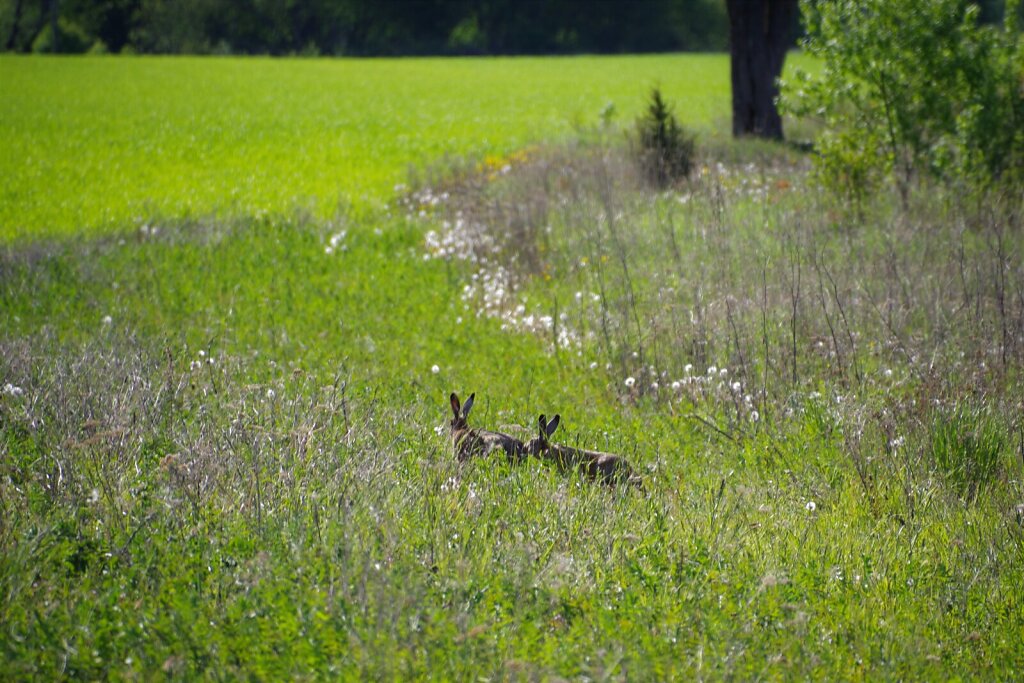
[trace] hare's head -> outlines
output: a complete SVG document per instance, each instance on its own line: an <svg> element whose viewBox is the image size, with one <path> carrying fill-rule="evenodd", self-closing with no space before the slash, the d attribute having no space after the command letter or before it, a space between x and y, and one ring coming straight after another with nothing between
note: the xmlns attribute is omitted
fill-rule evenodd
<svg viewBox="0 0 1024 683"><path fill-rule="evenodd" d="M475 393L471 394L463 406L460 402L459 398L456 393L452 392L450 396L450 402L453 413L453 417L450 423L452 433L454 433L468 429L467 417L473 405L475 398Z"/></svg>
<svg viewBox="0 0 1024 683"><path fill-rule="evenodd" d="M546 452L550 447L549 437L554 433L558 426L560 421L560 415L556 415L548 422L545 415L541 414L538 421L539 425L539 429L538 436L530 440L524 447L524 452L528 455L537 457Z"/></svg>

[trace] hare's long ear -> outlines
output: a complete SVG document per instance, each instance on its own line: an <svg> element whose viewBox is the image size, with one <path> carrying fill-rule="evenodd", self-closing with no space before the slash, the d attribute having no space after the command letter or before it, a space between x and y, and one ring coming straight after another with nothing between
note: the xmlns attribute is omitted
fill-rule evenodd
<svg viewBox="0 0 1024 683"><path fill-rule="evenodd" d="M546 425L547 426L543 428L549 438L553 433L554 433L558 426L560 421L560 415L556 414Z"/></svg>
<svg viewBox="0 0 1024 683"><path fill-rule="evenodd" d="M546 428L547 424L546 417L543 413L539 417L539 435L542 442L546 441Z"/></svg>
<svg viewBox="0 0 1024 683"><path fill-rule="evenodd" d="M461 406L460 401L456 393L453 391L450 395L450 402L455 418L459 418L460 414Z"/></svg>
<svg viewBox="0 0 1024 683"><path fill-rule="evenodd" d="M462 409L462 416L464 419L467 418L473 406L475 399L475 392L469 396Z"/></svg>

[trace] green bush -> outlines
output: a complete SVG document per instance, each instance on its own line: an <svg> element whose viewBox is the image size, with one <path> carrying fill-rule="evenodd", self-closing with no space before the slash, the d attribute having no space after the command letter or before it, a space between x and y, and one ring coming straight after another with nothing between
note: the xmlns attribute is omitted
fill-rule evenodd
<svg viewBox="0 0 1024 683"><path fill-rule="evenodd" d="M892 177L905 198L912 182L923 174L955 182L966 181L975 188L1014 187L1024 179L1024 68L1014 0L1010 0L1004 27L980 26L978 7L959 0L935 0L926 4L910 0L804 0L802 10L807 34L803 49L821 60L822 68L815 76L800 71L782 87L782 108L793 115L821 119L825 129L817 144L823 179L848 193L867 192L880 178Z"/></svg>
<svg viewBox="0 0 1024 683"><path fill-rule="evenodd" d="M686 178L692 170L694 160L695 140L680 124L657 87L652 90L646 111L637 121L638 159L645 176L658 187L665 187L678 180Z"/></svg>
<svg viewBox="0 0 1024 683"><path fill-rule="evenodd" d="M932 464L960 494L973 500L983 487L997 475L1000 456L1007 444L1006 434L997 419L986 408L968 403L957 404L951 411L938 411L933 419L928 454Z"/></svg>

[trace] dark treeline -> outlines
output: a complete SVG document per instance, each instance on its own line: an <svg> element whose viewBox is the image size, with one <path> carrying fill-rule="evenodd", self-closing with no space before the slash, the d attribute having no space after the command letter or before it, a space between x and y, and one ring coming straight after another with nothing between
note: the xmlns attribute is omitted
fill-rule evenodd
<svg viewBox="0 0 1024 683"><path fill-rule="evenodd" d="M723 0L0 0L0 39L8 52L97 52L369 55L534 54L727 50L728 21Z"/></svg>

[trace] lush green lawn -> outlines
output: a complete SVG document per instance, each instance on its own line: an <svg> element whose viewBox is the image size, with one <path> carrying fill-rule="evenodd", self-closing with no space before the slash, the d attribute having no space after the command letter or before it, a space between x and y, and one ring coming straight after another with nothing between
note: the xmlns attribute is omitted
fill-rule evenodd
<svg viewBox="0 0 1024 683"><path fill-rule="evenodd" d="M408 167L451 155L505 153L537 140L566 137L576 125L593 125L609 101L624 119L635 115L647 90L658 82L691 125L707 128L728 113L728 61L718 55L556 59L314 60L150 58L28 58L0 56L0 225L4 238L105 231L152 218L277 212L303 205L329 217L341 204L359 209L378 205L406 176Z"/></svg>
<svg viewBox="0 0 1024 683"><path fill-rule="evenodd" d="M784 150L746 145L717 151L737 157L726 167L707 157L688 184L662 193L638 188L618 130L594 132L603 105L613 100L627 126L657 81L686 121L707 130L728 110L723 56L498 60L0 59L0 124L3 128L0 301L0 679L70 678L617 679L1019 679L1024 666L1024 562L1016 411L1020 361L1000 350L994 330L1015 324L1013 304L999 309L999 273L1021 273L1020 244L994 252L986 223L962 235L946 204L926 202L917 221L890 220L885 197L857 224L819 196ZM470 423L530 437L539 412L563 414L561 440L624 453L645 477L644 491L607 489L533 461L516 469L493 458L457 465L445 428L451 390L478 395ZM393 189L414 166L461 154L493 158L463 181L401 203ZM473 225L500 247L473 262L430 246ZM521 331L544 314L578 335L579 344L552 345L558 330ZM513 154L527 142L579 138L575 147Z"/></svg>

